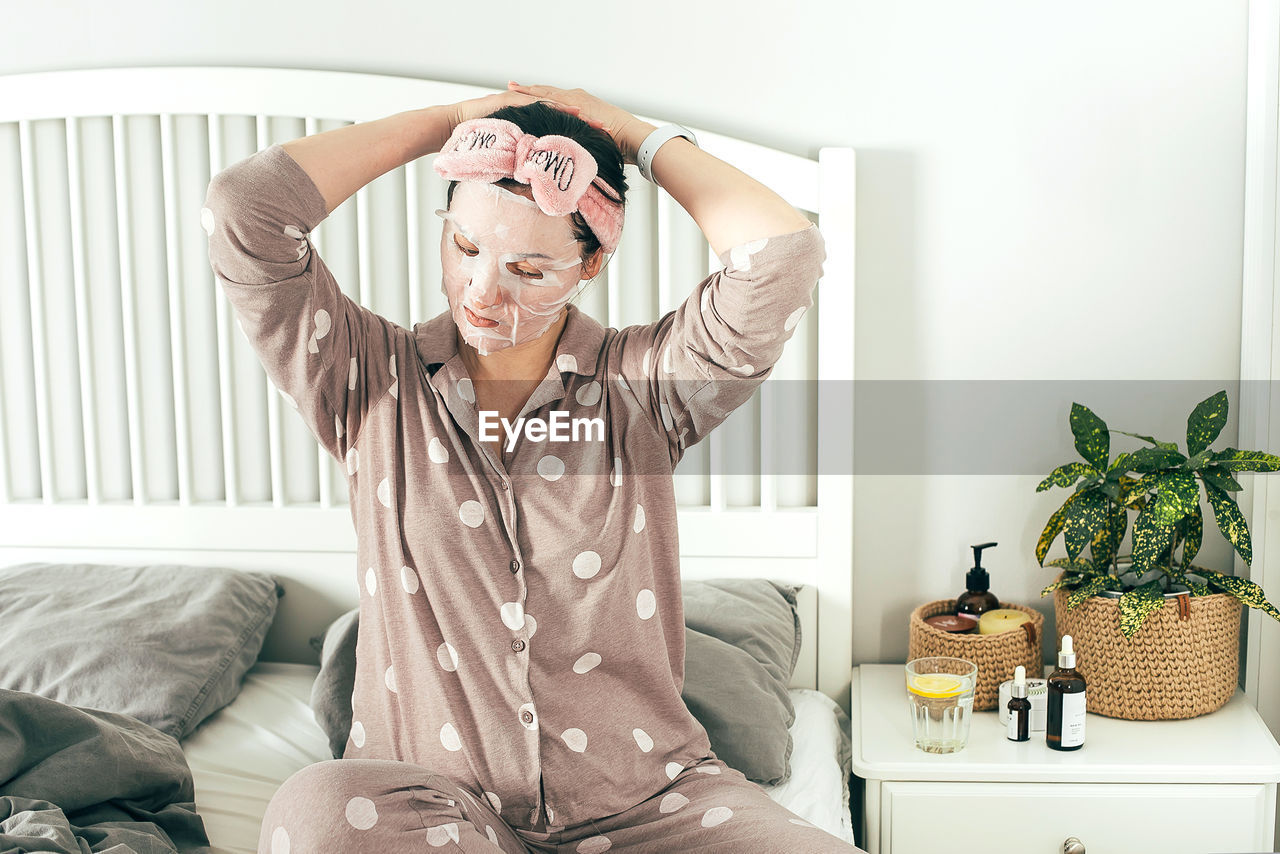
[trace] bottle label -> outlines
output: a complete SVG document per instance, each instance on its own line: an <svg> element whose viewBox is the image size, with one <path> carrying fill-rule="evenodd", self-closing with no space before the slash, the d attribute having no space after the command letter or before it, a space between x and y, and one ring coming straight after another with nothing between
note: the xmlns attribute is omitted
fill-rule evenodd
<svg viewBox="0 0 1280 854"><path fill-rule="evenodd" d="M1085 742L1086 696L1085 692L1062 694L1061 743L1062 747L1072 747L1081 745Z"/></svg>
<svg viewBox="0 0 1280 854"><path fill-rule="evenodd" d="M1018 741L1018 726L1019 712L1011 710L1009 710L1007 724L1007 737L1009 740Z"/></svg>

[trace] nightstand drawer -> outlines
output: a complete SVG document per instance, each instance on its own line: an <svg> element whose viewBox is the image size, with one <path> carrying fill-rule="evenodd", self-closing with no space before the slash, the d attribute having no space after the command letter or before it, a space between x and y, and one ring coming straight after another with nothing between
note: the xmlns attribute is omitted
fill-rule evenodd
<svg viewBox="0 0 1280 854"><path fill-rule="evenodd" d="M1075 836L1085 845L1086 854L1129 854L1140 851L1158 851L1162 854L1195 854L1271 850L1271 838L1263 820L1268 810L1268 785L1004 783L938 783L885 781L882 788L880 854L910 854L938 850L980 850L987 854L1060 854L1065 839Z"/></svg>

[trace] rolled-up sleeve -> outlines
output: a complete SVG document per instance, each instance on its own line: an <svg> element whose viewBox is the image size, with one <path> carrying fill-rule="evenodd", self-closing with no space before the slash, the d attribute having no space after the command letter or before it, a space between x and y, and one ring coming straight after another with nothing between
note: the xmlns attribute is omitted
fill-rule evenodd
<svg viewBox="0 0 1280 854"><path fill-rule="evenodd" d="M655 425L666 433L674 465L686 449L699 441L747 399L768 376L805 312L810 308L826 256L824 239L815 224L802 230L740 244L719 255L723 268L704 279L678 308L651 324L627 327L617 335L622 373L638 380L646 390Z"/></svg>
<svg viewBox="0 0 1280 854"><path fill-rule="evenodd" d="M229 301L240 326L270 379L330 455L342 462L358 436L366 413L385 393L396 393L396 352L408 352L413 342L409 331L356 303L344 294L311 242L310 233L328 214L322 194L302 167L277 143L226 168L210 180L200 221L209 237L209 258L215 277Z"/></svg>

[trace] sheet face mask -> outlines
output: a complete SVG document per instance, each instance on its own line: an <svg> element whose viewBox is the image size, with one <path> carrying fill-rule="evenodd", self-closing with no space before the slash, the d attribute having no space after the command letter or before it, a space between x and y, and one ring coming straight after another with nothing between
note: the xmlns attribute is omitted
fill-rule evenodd
<svg viewBox="0 0 1280 854"><path fill-rule="evenodd" d="M546 332L567 302L580 290L582 261L569 217L545 215L535 202L490 182L462 181L455 188L450 210L435 211L444 221L441 249L443 275L442 290L448 299L452 316L465 341L483 355L530 341Z"/></svg>

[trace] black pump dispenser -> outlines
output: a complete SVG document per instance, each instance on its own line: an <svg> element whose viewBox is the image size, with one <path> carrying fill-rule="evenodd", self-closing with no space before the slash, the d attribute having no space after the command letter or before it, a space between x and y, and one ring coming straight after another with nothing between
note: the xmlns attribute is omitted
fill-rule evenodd
<svg viewBox="0 0 1280 854"><path fill-rule="evenodd" d="M977 592L984 592L989 590L990 584L987 569L981 566L981 553L983 549L996 546L996 541L972 546L975 565L968 571L966 578L966 584L968 591Z"/></svg>
<svg viewBox="0 0 1280 854"><path fill-rule="evenodd" d="M998 609L1000 605L998 598L989 591L989 578L987 570L981 566L981 553L983 549L996 546L995 541L972 546L975 564L968 572L966 578L966 591L956 599L956 615L971 620L975 629L981 615L990 610Z"/></svg>

